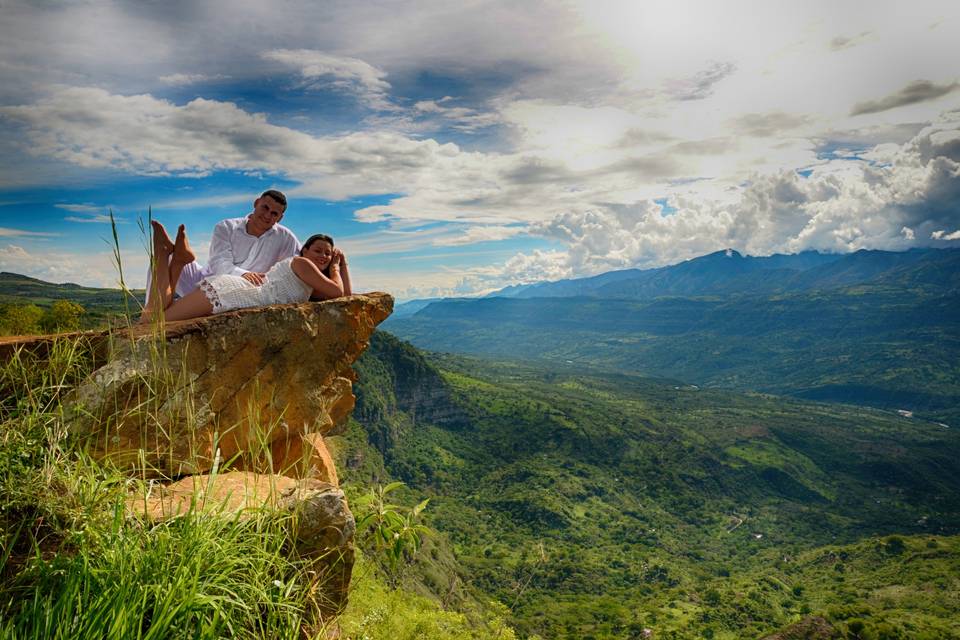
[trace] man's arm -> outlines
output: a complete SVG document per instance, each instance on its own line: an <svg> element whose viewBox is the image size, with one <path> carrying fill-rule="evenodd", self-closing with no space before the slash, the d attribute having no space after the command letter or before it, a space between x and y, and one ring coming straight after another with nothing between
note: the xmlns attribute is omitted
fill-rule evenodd
<svg viewBox="0 0 960 640"><path fill-rule="evenodd" d="M229 274L241 276L248 272L236 266L231 241L231 229L227 221L220 221L214 228L210 246L209 262L206 269L212 274Z"/></svg>

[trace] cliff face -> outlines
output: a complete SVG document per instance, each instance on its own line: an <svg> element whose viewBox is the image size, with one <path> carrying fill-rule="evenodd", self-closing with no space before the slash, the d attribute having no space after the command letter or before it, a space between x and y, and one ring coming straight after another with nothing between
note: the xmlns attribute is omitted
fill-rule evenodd
<svg viewBox="0 0 960 640"><path fill-rule="evenodd" d="M66 424L95 457L134 476L155 478L145 495L132 495L127 503L128 516L155 522L177 517L192 509L238 515L264 507L294 514L290 550L302 558L316 558L310 574L316 576L318 609L325 614L336 613L345 603L352 565L354 522L323 438L344 425L354 406L352 364L364 350L376 326L390 314L394 300L387 294L373 293L324 302L241 310L201 319L140 328L124 334L87 334L100 367L73 391ZM44 349L43 339L33 339L35 349ZM29 347L31 339L12 341Z"/></svg>
<svg viewBox="0 0 960 640"><path fill-rule="evenodd" d="M370 347L353 367L360 376L355 388L357 400L353 416L364 425L370 442L385 458L389 458L393 449L402 438L401 425L422 421L453 428L464 421L465 417L456 403L452 402L449 389L437 370L426 362L421 354L410 345L385 332L378 332L371 340ZM404 412L410 420L397 419L398 412Z"/></svg>
<svg viewBox="0 0 960 640"><path fill-rule="evenodd" d="M330 434L349 417L355 401L351 387L354 375L350 367L366 346L374 327L390 314L393 299L385 294L370 294L326 302L242 310L202 319L168 324L164 329L164 340L155 340L155 329L112 340L108 361L76 390L73 414L68 417L73 433L89 437L93 455L123 467L166 477L210 471L217 462L231 461L234 468L300 473L292 469L319 440L302 441L302 434Z"/></svg>

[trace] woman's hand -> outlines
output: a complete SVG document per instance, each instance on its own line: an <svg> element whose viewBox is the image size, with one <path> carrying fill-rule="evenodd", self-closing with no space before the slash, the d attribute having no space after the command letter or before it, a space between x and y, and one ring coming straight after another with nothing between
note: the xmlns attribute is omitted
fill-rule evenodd
<svg viewBox="0 0 960 640"><path fill-rule="evenodd" d="M343 295L348 296L352 294L352 287L345 253L339 249L335 249L336 253L336 257L338 260L340 274L343 286Z"/></svg>
<svg viewBox="0 0 960 640"><path fill-rule="evenodd" d="M257 286L261 286L265 280L266 273L247 272L243 274L242 273L241 277L253 284Z"/></svg>
<svg viewBox="0 0 960 640"><path fill-rule="evenodd" d="M341 267L341 268L346 266L346 259L345 255L342 250L338 248L333 248L333 254L331 260L331 264L335 264Z"/></svg>

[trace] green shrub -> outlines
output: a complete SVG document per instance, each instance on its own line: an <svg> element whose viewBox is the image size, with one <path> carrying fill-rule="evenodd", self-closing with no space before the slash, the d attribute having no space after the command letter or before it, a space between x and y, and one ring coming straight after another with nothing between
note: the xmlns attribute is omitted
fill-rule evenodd
<svg viewBox="0 0 960 640"><path fill-rule="evenodd" d="M884 548L885 552L891 555L901 555L906 549L906 544L903 538L899 536L888 536L884 541Z"/></svg>
<svg viewBox="0 0 960 640"><path fill-rule="evenodd" d="M410 508L388 503L388 494L404 486L403 482L393 482L385 486L379 485L355 501L354 505L360 515L357 519L357 531L362 543L367 544L375 557L384 559L388 575L396 586L399 579L399 569L402 562L411 560L422 545L422 536L429 533L429 529L419 522L421 514L428 504L429 498Z"/></svg>

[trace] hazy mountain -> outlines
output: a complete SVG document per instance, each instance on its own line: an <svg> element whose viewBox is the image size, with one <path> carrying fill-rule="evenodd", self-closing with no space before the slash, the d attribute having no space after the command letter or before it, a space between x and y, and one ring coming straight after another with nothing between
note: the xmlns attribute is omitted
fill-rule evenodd
<svg viewBox="0 0 960 640"><path fill-rule="evenodd" d="M417 299L398 304L395 305L392 316L395 317L400 318L412 315L432 303L442 300L444 298L426 298L424 299Z"/></svg>
<svg viewBox="0 0 960 640"><path fill-rule="evenodd" d="M613 298L647 299L665 295L690 296L773 293L785 293L868 283L922 263L933 264L953 263L955 269L960 250L914 249L906 252L860 251L850 254L823 254L813 251L789 255L780 254L763 257L742 256L739 252L728 249L657 269L615 271L587 278L538 283L505 289L490 295L516 298L586 296Z"/></svg>
<svg viewBox="0 0 960 640"><path fill-rule="evenodd" d="M711 291L711 295L612 297L495 298L438 301L407 318L389 319L384 327L422 348L503 358L522 358L672 377L696 384L768 391L824 400L858 403L893 409L926 411L943 419L960 418L960 252L927 250L902 253L862 252L835 258L799 273L778 267L758 269L754 262L736 254L717 253L645 276L647 291ZM778 278L776 291L757 292ZM621 290L640 279L614 282ZM743 292L743 282L753 283L756 290ZM778 290L799 278L789 292Z"/></svg>

